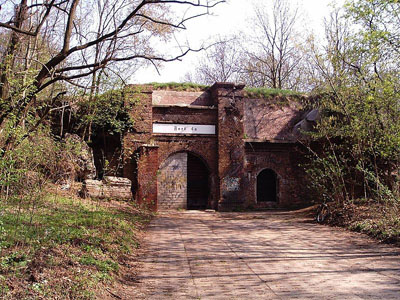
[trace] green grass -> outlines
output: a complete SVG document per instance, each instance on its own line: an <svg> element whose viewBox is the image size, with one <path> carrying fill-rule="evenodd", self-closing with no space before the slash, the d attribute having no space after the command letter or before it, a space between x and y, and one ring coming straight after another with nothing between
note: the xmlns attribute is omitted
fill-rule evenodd
<svg viewBox="0 0 400 300"><path fill-rule="evenodd" d="M151 82L153 83L149 83L146 85L150 85L156 90L160 90L167 89L177 91L205 91L209 86L193 83L179 83L175 82L161 83Z"/></svg>
<svg viewBox="0 0 400 300"><path fill-rule="evenodd" d="M290 90L277 89L267 88L257 88L247 87L244 89L245 95L245 97L250 98L271 98L279 96L286 97L304 97L304 94L301 93L296 91Z"/></svg>
<svg viewBox="0 0 400 300"><path fill-rule="evenodd" d="M151 214L126 205L122 208L110 207L105 203L53 195L49 195L39 200L32 212L32 204L16 199L8 202L0 201L0 298L34 299L44 297L57 298L89 299L95 296L94 291L99 283L112 281L118 274L121 256L133 253L139 246L137 234L140 230L151 218ZM63 280L63 288L58 288L60 277L65 277L69 280ZM35 280L31 280L34 272ZM38 275L36 270L41 270Z"/></svg>
<svg viewBox="0 0 400 300"><path fill-rule="evenodd" d="M117 263L113 261L108 259L104 260L99 259L90 255L84 255L79 259L79 263L83 264L81 265L95 266L99 272L109 274L112 272L117 272L119 268L119 267Z"/></svg>
<svg viewBox="0 0 400 300"><path fill-rule="evenodd" d="M245 87L244 92L244 96L248 98L271 98L279 96L284 97L291 97L300 98L305 96L306 94L291 90L278 89L266 88L261 88ZM185 91L204 91L210 87L210 86L193 83L181 83L173 82L163 83L152 82L144 85L152 86L154 90L162 90Z"/></svg>

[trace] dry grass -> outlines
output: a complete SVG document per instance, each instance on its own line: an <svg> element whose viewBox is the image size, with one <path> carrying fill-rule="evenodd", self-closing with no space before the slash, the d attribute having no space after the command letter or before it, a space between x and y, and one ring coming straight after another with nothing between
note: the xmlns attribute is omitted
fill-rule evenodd
<svg viewBox="0 0 400 300"><path fill-rule="evenodd" d="M345 227L353 231L361 232L366 234L385 243L400 245L400 217L399 208L397 203L381 203L371 200L357 200L343 208L343 207L330 204L331 210L331 216L329 222L332 225Z"/></svg>

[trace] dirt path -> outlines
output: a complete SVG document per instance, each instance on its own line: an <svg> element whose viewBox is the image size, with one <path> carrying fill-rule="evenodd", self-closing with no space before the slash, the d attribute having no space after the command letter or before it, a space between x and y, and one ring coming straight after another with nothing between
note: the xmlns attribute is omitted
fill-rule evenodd
<svg viewBox="0 0 400 300"><path fill-rule="evenodd" d="M310 223L291 214L266 212L260 213L213 213L189 211L183 212L162 213L151 223L145 242L146 255L142 256L140 270L137 278L138 282L132 286L127 286L118 294L124 299L400 299L400 249L379 244L361 235Z"/></svg>

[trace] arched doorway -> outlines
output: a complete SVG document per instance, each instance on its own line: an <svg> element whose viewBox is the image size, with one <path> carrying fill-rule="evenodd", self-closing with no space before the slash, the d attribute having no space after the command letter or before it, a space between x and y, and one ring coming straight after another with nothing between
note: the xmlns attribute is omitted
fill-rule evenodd
<svg viewBox="0 0 400 300"><path fill-rule="evenodd" d="M277 175L273 170L269 169L264 169L258 174L257 179L257 202L277 202L277 185L278 187L277 179Z"/></svg>
<svg viewBox="0 0 400 300"><path fill-rule="evenodd" d="M181 208L188 209L203 209L207 208L209 195L209 172L207 167L199 157L191 153L185 152L178 152L168 157L160 166L157 177L157 204L160 209L177 209Z"/></svg>
<svg viewBox="0 0 400 300"><path fill-rule="evenodd" d="M209 192L209 173L207 168L201 159L194 155L188 153L187 164L187 209L203 209L207 208Z"/></svg>

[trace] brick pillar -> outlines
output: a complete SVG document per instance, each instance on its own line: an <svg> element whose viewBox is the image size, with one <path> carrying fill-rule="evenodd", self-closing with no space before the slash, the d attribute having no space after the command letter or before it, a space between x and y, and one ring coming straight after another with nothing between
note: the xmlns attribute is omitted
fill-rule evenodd
<svg viewBox="0 0 400 300"><path fill-rule="evenodd" d="M146 145L140 146L139 153L138 151L139 156L137 160L137 174L138 190L136 194L138 203L142 205L146 205L153 210L157 210L157 182L158 160L158 146Z"/></svg>
<svg viewBox="0 0 400 300"><path fill-rule="evenodd" d="M152 90L151 86L139 85L131 85L124 90L125 106L129 108L131 117L134 122L134 130L126 134L123 139L123 176L130 179L132 182L135 190L133 191L137 197L137 170L138 166L137 163L140 147L145 144L148 144L151 138L152 132Z"/></svg>
<svg viewBox="0 0 400 300"><path fill-rule="evenodd" d="M244 178L244 159L245 155L244 144L244 133L243 116L244 112L243 103L243 85L237 86L231 83L216 83L211 87L212 94L218 106L218 166L219 186L218 209L221 211L228 211L242 207L244 194L243 192Z"/></svg>

